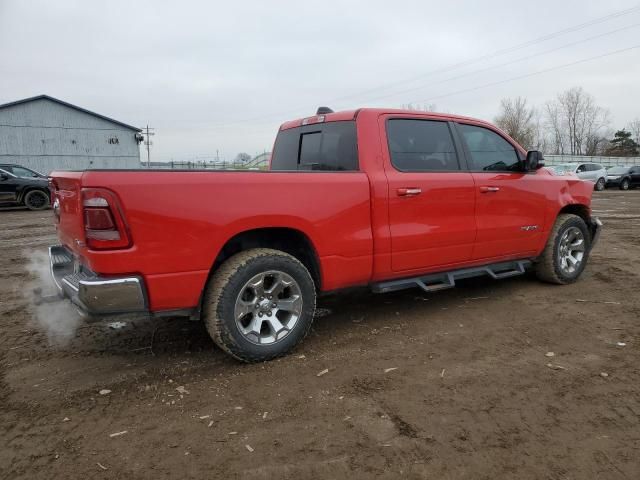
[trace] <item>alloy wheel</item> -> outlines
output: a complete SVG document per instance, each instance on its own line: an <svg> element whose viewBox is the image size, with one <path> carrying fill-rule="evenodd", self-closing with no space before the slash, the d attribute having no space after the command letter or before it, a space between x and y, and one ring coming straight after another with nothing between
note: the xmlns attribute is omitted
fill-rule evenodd
<svg viewBox="0 0 640 480"><path fill-rule="evenodd" d="M565 231L560 240L558 249L559 263L560 267L565 274L572 275L579 269L583 261L586 249L585 244L585 240L583 232L578 227L570 227Z"/></svg>
<svg viewBox="0 0 640 480"><path fill-rule="evenodd" d="M39 209L45 206L48 199L45 194L41 192L35 191L30 194L27 201L27 207L34 209Z"/></svg>
<svg viewBox="0 0 640 480"><path fill-rule="evenodd" d="M272 270L255 275L242 287L236 299L234 312L236 324L242 335L250 342L261 345L272 344L280 341L288 335L295 326L302 313L303 301L300 287L293 277L281 271Z"/></svg>

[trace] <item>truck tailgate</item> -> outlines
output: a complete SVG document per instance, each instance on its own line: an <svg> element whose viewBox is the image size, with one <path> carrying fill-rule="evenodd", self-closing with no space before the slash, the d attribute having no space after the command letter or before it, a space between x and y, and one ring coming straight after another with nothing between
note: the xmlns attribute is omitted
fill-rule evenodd
<svg viewBox="0 0 640 480"><path fill-rule="evenodd" d="M81 195L82 179L83 172L51 172L51 185L54 213L56 220L56 229L61 243L74 252L78 256L82 255L84 247L84 231L82 215Z"/></svg>

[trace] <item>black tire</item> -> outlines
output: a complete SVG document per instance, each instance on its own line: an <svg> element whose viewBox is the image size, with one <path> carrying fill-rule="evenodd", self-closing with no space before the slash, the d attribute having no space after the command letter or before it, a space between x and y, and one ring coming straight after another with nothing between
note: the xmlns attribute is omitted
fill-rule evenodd
<svg viewBox="0 0 640 480"><path fill-rule="evenodd" d="M557 284L567 284L575 282L580 276L586 266L591 246L591 235L587 226L583 219L577 215L569 214L560 214L557 219L547 241L545 248L537 260L535 267L536 276L541 280L545 282ZM565 271L561 268L560 253L560 241L567 230L573 227L578 228L582 233L585 245L584 255L576 271L570 274Z"/></svg>
<svg viewBox="0 0 640 480"><path fill-rule="evenodd" d="M203 319L209 333L216 345L235 358L248 363L266 361L284 355L304 339L310 330L314 315L316 295L314 282L309 272L302 263L292 256L281 251L263 248L257 248L244 251L233 256L224 262L211 277L205 290L202 308ZM270 344L257 344L249 340L241 331L235 320L235 305L247 282L257 275L275 270L285 273L297 282L302 300L302 310L295 324L283 338Z"/></svg>
<svg viewBox="0 0 640 480"><path fill-rule="evenodd" d="M27 192L24 198L24 204L28 209L33 210L42 210L49 207L50 202L49 197L44 191L40 190L32 190Z"/></svg>
<svg viewBox="0 0 640 480"><path fill-rule="evenodd" d="M599 178L601 179L598 179L595 185L595 190L597 191L601 191L605 190L606 184L606 180L603 178Z"/></svg>
<svg viewBox="0 0 640 480"><path fill-rule="evenodd" d="M630 184L629 179L624 178L622 181L619 188L622 190L629 190L630 186Z"/></svg>

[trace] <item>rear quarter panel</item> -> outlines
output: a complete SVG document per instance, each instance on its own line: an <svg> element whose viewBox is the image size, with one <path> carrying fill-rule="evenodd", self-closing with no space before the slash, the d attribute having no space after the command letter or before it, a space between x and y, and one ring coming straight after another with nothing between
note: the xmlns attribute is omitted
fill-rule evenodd
<svg viewBox="0 0 640 480"><path fill-rule="evenodd" d="M139 273L145 277L152 311L191 307L197 304L215 259L224 244L237 233L258 228L285 227L299 230L310 239L320 260L322 288L326 290L367 282L370 277L373 245L371 229L369 184L366 174L359 172L348 173L155 171L85 171L82 181L83 187L99 187L111 189L120 199L133 241L133 247L125 250L79 252L93 271L103 274Z"/></svg>

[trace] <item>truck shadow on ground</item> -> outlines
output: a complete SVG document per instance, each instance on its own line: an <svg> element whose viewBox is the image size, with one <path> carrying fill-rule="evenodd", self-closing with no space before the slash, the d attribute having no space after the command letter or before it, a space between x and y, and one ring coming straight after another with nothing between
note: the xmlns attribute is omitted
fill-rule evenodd
<svg viewBox="0 0 640 480"><path fill-rule="evenodd" d="M302 352L309 349L322 351L331 348L332 342L341 335L357 336L363 326L373 329L409 322L428 322L430 316L463 305L470 300L479 300L509 295L524 284L535 282L529 274L522 277L501 281L493 281L488 278L477 278L461 281L457 288L434 293L427 293L417 288L384 294L375 294L364 288L340 292L323 296L318 299L316 317L309 336L296 350ZM236 362L215 346L202 321L191 321L181 318L137 319L121 318L114 322L103 322L83 325L69 344L62 348L68 352L72 351L88 355L94 353L134 358L145 357L149 360L155 360L203 357L224 363Z"/></svg>
<svg viewBox="0 0 640 480"><path fill-rule="evenodd" d="M68 344L49 345L43 332L33 329L29 330L28 342L15 346L8 360L13 369L6 378L13 402L32 397L52 408L61 400L79 405L102 389L135 392L142 388L171 380L188 383L212 381L215 386L221 379L266 372L269 381L277 381L283 366L292 374L306 365L337 365L354 358L368 359L382 357L393 363L394 358L407 358L409 348L430 349L426 356L436 358L441 354L436 345L454 338L465 343L473 340L471 330L458 327L472 327L475 320L486 325L487 310L502 308L494 302L506 299L513 303L515 297L547 296L546 287L529 275L502 281L479 278L461 281L457 288L431 294L415 289L376 295L365 289L356 289L323 296L317 302L317 315L308 337L283 359L256 365L242 364L215 346L202 322L177 318L147 319L119 318L115 324L107 322L82 324Z"/></svg>

